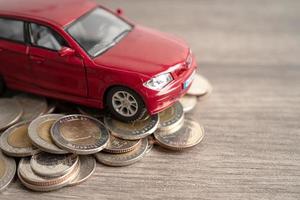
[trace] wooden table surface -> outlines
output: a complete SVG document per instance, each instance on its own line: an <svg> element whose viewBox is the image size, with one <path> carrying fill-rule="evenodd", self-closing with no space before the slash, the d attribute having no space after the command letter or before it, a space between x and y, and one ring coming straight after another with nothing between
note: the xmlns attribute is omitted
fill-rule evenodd
<svg viewBox="0 0 300 200"><path fill-rule="evenodd" d="M199 72L208 78L214 87L214 91L211 97L199 103L193 113L188 116L205 126L206 136L202 143L192 149L181 153L166 151L157 147L141 161L131 166L119 168L107 167L99 164L93 177L83 184L49 193L39 193L27 191L17 180L4 192L0 195L1 200L23 199L30 200L78 199L82 200L121 199L232 199L300 199L300 58L300 28L299 24L300 14L300 1L280 0L188 0L184 1L180 0L101 0L100 2L114 9L118 7L124 8L126 16L142 24L178 35L188 41L197 57L199 65Z"/></svg>

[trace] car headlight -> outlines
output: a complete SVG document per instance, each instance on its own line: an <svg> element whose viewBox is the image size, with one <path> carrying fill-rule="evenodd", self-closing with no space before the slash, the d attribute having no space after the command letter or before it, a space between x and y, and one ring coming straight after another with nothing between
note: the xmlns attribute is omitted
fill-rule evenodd
<svg viewBox="0 0 300 200"><path fill-rule="evenodd" d="M163 88L169 83L173 80L173 78L171 74L169 73L164 73L166 74L162 74L152 78L148 81L144 83L144 86L150 89L155 90L159 90Z"/></svg>

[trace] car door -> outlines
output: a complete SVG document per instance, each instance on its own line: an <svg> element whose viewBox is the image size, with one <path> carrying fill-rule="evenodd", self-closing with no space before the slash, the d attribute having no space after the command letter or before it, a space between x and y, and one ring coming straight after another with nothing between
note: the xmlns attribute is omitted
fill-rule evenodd
<svg viewBox="0 0 300 200"><path fill-rule="evenodd" d="M21 83L23 86L27 83L32 83L34 79L32 75L30 64L28 58L28 47L25 42L24 23L23 21L16 20L8 18L0 18L0 75L6 80L7 84L14 83Z"/></svg>
<svg viewBox="0 0 300 200"><path fill-rule="evenodd" d="M52 91L62 93L66 95L81 96L87 96L87 91L86 78L84 64L82 58L75 53L71 55L64 56L59 53L62 48L70 47L66 41L59 33L55 31L51 28L46 26L34 23L28 23L29 37L30 42L29 57L31 64L33 73L35 77L35 84L39 87L43 89L49 90L49 94Z"/></svg>

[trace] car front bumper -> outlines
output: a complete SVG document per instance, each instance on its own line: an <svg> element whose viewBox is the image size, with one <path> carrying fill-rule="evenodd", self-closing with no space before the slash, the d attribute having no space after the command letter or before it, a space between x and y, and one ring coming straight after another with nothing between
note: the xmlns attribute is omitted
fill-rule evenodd
<svg viewBox="0 0 300 200"><path fill-rule="evenodd" d="M182 96L186 94L192 83L192 80L190 82L185 88L184 84L187 80L193 79L193 77L196 72L196 68L197 68L195 63L193 63L192 67L183 73L180 77L176 77L171 83L161 90L159 91L147 91L147 98L145 102L149 113L150 114L152 115L160 112L172 105L179 100Z"/></svg>

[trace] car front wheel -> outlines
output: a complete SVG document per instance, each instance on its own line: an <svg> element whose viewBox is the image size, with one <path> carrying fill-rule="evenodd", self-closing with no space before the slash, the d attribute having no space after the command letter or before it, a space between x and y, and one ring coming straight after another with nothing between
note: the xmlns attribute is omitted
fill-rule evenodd
<svg viewBox="0 0 300 200"><path fill-rule="evenodd" d="M142 99L137 93L132 90L125 87L115 87L110 90L109 91L106 98L106 103L110 111L114 117L122 121L128 122L133 121L140 119L144 116L147 111L147 110L144 103Z"/></svg>

